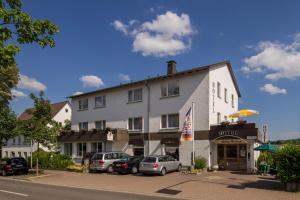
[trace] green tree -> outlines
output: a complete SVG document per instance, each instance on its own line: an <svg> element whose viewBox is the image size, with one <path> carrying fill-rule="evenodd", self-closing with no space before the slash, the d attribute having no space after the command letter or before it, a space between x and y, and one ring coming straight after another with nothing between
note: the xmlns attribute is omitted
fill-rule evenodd
<svg viewBox="0 0 300 200"><path fill-rule="evenodd" d="M37 43L39 45L43 48L47 46L54 47L55 43L53 36L59 31L58 27L54 24L47 20L35 20L27 13L22 10L22 0L0 0L0 112L3 107L7 107L9 102L12 98L11 89L17 85L19 78L19 73L16 62L15 57L20 51L20 45L23 44Z"/></svg>
<svg viewBox="0 0 300 200"><path fill-rule="evenodd" d="M5 142L9 139L15 136L16 134L15 130L17 121L15 113L8 108L3 108L0 113L0 149L2 148L3 142ZM1 159L1 154L0 157Z"/></svg>
<svg viewBox="0 0 300 200"><path fill-rule="evenodd" d="M44 92L40 92L39 96L35 96L34 94L29 94L34 103L34 108L26 111L33 115L29 120L21 122L18 129L27 139L32 140L35 144L36 142L38 147L37 152L37 163L36 161L37 175L38 173L38 157L40 149L40 145L42 145L51 149L55 148L55 144L58 132L59 132L59 127L58 123L53 120L52 119L51 109L50 102L44 98Z"/></svg>

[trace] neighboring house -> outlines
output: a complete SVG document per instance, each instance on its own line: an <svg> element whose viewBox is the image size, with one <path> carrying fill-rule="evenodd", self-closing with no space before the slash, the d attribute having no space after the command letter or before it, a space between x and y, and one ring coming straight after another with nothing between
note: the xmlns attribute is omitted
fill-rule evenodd
<svg viewBox="0 0 300 200"><path fill-rule="evenodd" d="M26 158L30 156L31 148L30 141L26 141L23 135L20 135L16 137L8 140L4 146L2 148L2 157L22 157ZM70 103L67 101L63 101L65 102L62 102L51 104L51 109L52 119L59 123L64 124L66 120L71 120L72 110ZM31 114L25 111L18 117L18 120L23 120L21 121L29 120L32 116ZM37 145L35 142L32 146L32 152L36 151L37 149ZM40 147L47 151L48 149L44 147Z"/></svg>
<svg viewBox="0 0 300 200"><path fill-rule="evenodd" d="M210 126L219 124L223 121L229 120L227 115L238 111L238 100L241 95L230 62L226 61L210 65L198 67L188 70L177 72L175 61L169 61L167 67L167 74L165 75L148 78L144 80L123 84L78 95L71 96L72 106L72 132L68 133L63 133L58 139L60 146L61 152L69 155L78 160L88 152L111 151L122 151L136 155L170 154L179 159L185 165L191 165L191 157L192 147L191 142L180 142L180 136L186 114L194 101L194 105L195 154L206 158L211 165L217 163L216 147L216 143L210 140L209 136ZM108 141L103 133L106 127L114 128L120 130L127 130L128 140L122 140L118 139L120 134L116 134L112 141ZM235 151L239 151L237 142Z"/></svg>

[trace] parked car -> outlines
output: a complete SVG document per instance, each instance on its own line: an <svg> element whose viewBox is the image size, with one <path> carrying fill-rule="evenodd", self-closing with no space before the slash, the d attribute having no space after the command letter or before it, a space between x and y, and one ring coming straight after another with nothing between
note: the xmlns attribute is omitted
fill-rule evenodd
<svg viewBox="0 0 300 200"><path fill-rule="evenodd" d="M139 172L139 165L141 161L142 161L144 157L142 156L131 156L133 157L128 157L124 159L117 161L113 162L113 170L116 172L123 174L130 173L135 174Z"/></svg>
<svg viewBox="0 0 300 200"><path fill-rule="evenodd" d="M140 165L139 170L144 174L159 174L163 176L167 173L173 171L180 171L182 167L181 163L171 156L167 155L162 155L164 156L148 156L143 159L140 163Z"/></svg>
<svg viewBox="0 0 300 200"><path fill-rule="evenodd" d="M6 158L1 160L0 163L0 171L2 176L10 175L21 174L27 174L29 170L27 162L24 158L20 157L16 158Z"/></svg>
<svg viewBox="0 0 300 200"><path fill-rule="evenodd" d="M106 171L110 173L114 172L113 171L113 162L130 157L128 154L121 152L104 152L102 153L96 153L92 156L91 161L91 162L89 165L89 170L90 172L99 171Z"/></svg>

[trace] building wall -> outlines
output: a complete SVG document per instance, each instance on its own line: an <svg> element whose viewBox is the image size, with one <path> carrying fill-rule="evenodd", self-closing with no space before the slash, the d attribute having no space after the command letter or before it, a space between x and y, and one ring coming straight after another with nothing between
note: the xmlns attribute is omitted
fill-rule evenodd
<svg viewBox="0 0 300 200"><path fill-rule="evenodd" d="M10 157L12 156L12 152L14 152L17 157L19 156L19 152L20 152L22 157L26 157L26 152L28 157L29 155L30 157L31 151L33 152L37 150L37 143L34 143L31 148L30 143L29 143L25 141L25 137L22 135L18 136L17 136L8 140L6 145L2 147L2 157L6 157L6 155L7 153L9 158ZM72 110L71 106L68 104L67 104L52 118L57 122L63 123L61 124L64 125L66 119L67 120L71 120ZM39 147L43 149L43 150L48 151L48 148L41 146ZM69 111L67 112L66 113L66 108ZM13 142L14 140L15 142L15 143ZM20 139L20 143L19 141Z"/></svg>
<svg viewBox="0 0 300 200"><path fill-rule="evenodd" d="M217 112L221 113L221 121L225 121L225 116L227 116L233 113L238 111L238 101L239 99L232 77L228 68L226 65L221 65L217 66L211 67L209 69L209 104L209 124L212 125L217 124ZM221 95L222 96L218 97L217 92L217 82L221 82ZM228 98L227 104L225 101L224 92L224 88L228 89L227 90ZM232 107L231 97L232 93L234 96L234 107Z"/></svg>

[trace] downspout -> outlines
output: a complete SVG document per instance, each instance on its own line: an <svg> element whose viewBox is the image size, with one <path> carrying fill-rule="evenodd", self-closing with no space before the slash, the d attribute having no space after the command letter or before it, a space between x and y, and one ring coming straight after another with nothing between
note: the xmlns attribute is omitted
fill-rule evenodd
<svg viewBox="0 0 300 200"><path fill-rule="evenodd" d="M150 155L150 88L147 81L145 81L145 85L147 88L147 96L148 94L147 99L147 115L148 125L147 129L148 137L148 153L146 154Z"/></svg>

